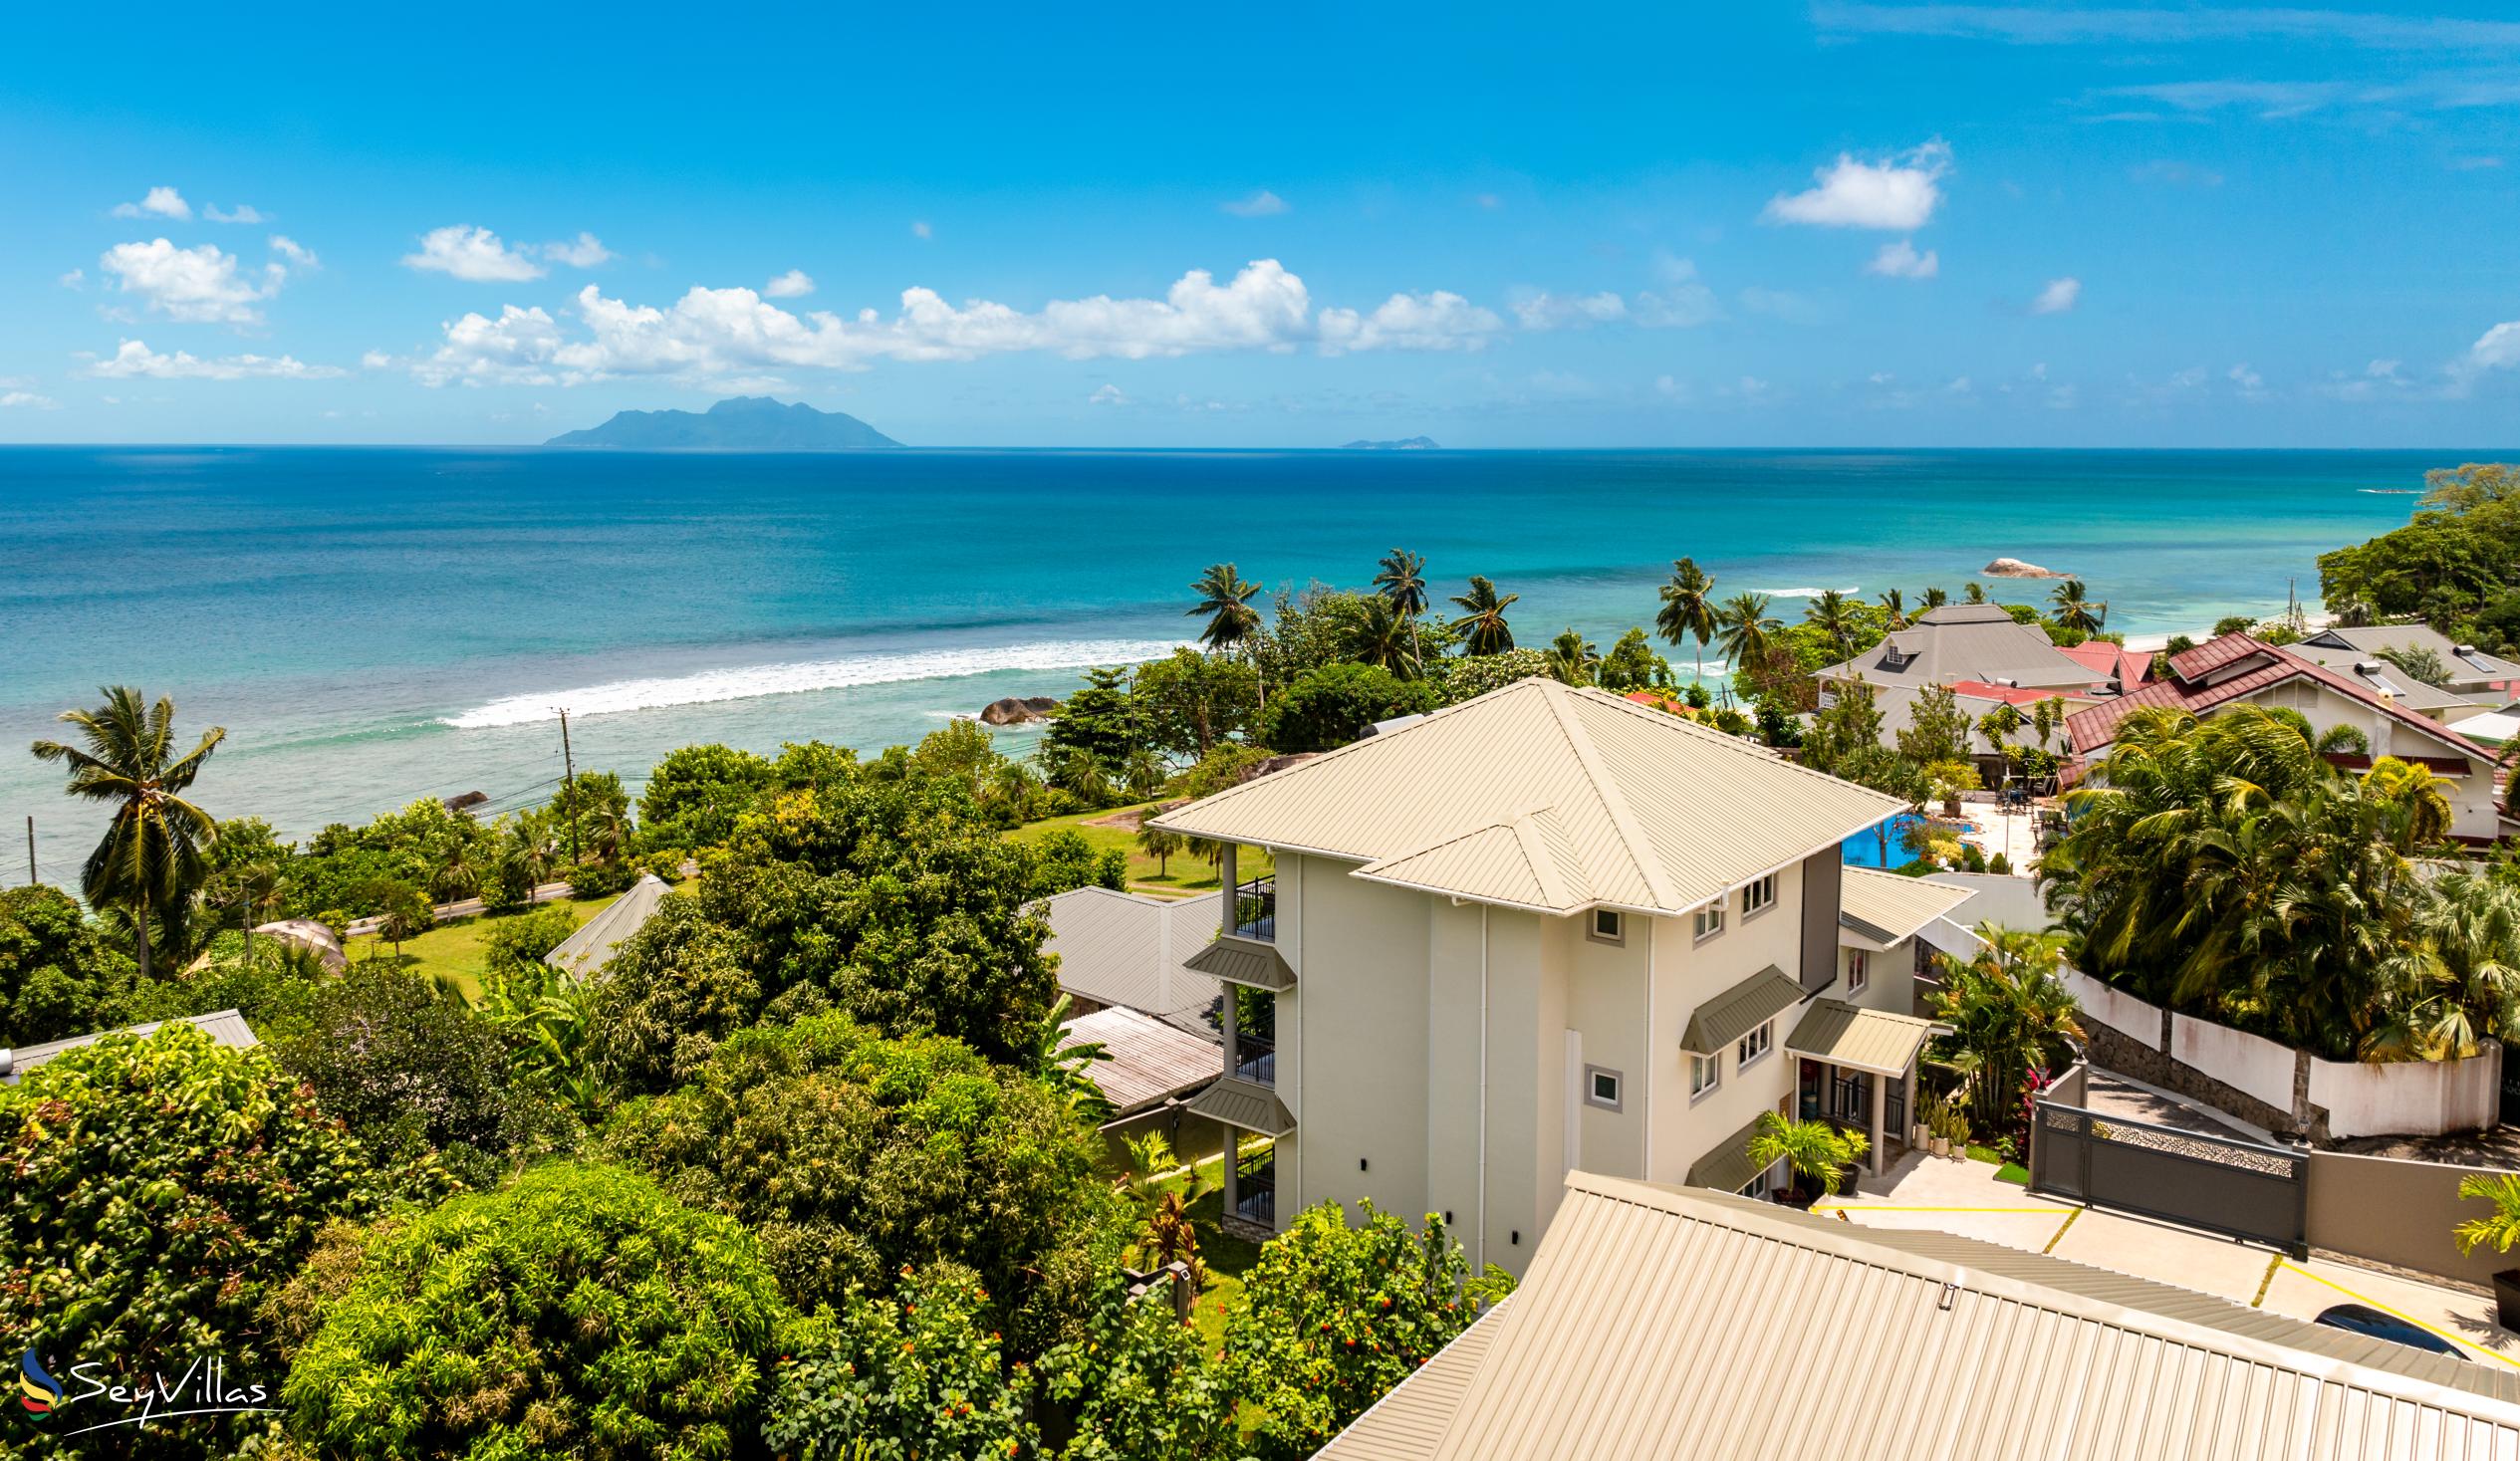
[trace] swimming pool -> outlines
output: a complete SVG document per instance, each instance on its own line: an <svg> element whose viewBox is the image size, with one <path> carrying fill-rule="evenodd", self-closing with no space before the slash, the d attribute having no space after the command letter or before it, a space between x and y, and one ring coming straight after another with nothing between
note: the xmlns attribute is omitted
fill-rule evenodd
<svg viewBox="0 0 2520 1461"><path fill-rule="evenodd" d="M1874 868L1897 868L1912 860L1914 854L1907 850L1904 840L1910 830L1926 820L1912 813L1901 813L1876 828L1850 837L1842 844L1843 859L1847 865Z"/></svg>

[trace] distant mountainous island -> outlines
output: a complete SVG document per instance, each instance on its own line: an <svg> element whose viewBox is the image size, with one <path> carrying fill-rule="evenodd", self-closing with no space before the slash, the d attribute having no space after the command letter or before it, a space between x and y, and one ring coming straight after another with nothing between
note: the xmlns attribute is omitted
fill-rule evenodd
<svg viewBox="0 0 2520 1461"><path fill-rule="evenodd" d="M766 397L734 397L718 401L704 413L681 410L622 411L598 427L564 433L544 443L548 447L575 449L689 450L799 452L842 451L897 447L901 444L847 413L822 411L803 403L785 403Z"/></svg>
<svg viewBox="0 0 2520 1461"><path fill-rule="evenodd" d="M1438 443L1423 434L1402 439L1381 440L1358 439L1347 442L1342 449L1355 450L1440 450Z"/></svg>

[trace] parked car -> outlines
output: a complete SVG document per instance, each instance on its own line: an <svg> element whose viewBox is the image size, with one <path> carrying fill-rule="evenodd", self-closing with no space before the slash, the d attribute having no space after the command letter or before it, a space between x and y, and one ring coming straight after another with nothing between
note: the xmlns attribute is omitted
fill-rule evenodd
<svg viewBox="0 0 2520 1461"><path fill-rule="evenodd" d="M2464 1360L2464 1356L2456 1344L2418 1326L2384 1311L2360 1304L2344 1304L2329 1308L2318 1315L2314 1323L2347 1332Z"/></svg>

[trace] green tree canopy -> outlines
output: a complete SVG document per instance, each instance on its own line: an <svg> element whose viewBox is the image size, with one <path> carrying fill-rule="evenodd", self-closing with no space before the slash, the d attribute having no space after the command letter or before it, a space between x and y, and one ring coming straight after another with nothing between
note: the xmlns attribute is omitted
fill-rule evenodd
<svg viewBox="0 0 2520 1461"><path fill-rule="evenodd" d="M1262 716L1261 739L1272 749L1282 753L1329 750L1364 737L1378 721L1437 708L1437 692L1425 681L1405 681L1377 666L1354 663L1334 663L1306 673L1282 690Z"/></svg>
<svg viewBox="0 0 2520 1461"><path fill-rule="evenodd" d="M756 754L715 743L682 747L668 753L654 766L638 803L637 820L642 844L652 848L689 852L719 845L731 836L736 819L753 805L773 779L772 763Z"/></svg>
<svg viewBox="0 0 2520 1461"><path fill-rule="evenodd" d="M27 1046L130 1023L127 1011L139 976L133 959L110 943L106 932L90 920L76 900L54 888L38 884L0 891L0 1046Z"/></svg>

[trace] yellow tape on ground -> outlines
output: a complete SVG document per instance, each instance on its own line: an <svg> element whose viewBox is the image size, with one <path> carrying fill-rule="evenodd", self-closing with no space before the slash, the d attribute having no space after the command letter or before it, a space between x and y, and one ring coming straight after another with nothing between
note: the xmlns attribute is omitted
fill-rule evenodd
<svg viewBox="0 0 2520 1461"><path fill-rule="evenodd" d="M1953 1213L2027 1214L2049 1216L2059 1216L2069 1210L2062 1208L1940 1206L1902 1206L1868 1204L1855 1205L1841 1204L1825 1205L1815 1204L1813 1212L1842 1212L1857 1213L1868 1212Z"/></svg>
<svg viewBox="0 0 2520 1461"><path fill-rule="evenodd" d="M2520 1360L2438 1329L2381 1302L2279 1258L2278 1263L2281 1268L2300 1275L2370 1307L2374 1308L2435 1336L2520 1369Z"/></svg>

